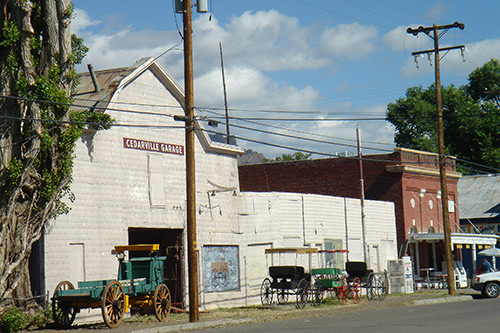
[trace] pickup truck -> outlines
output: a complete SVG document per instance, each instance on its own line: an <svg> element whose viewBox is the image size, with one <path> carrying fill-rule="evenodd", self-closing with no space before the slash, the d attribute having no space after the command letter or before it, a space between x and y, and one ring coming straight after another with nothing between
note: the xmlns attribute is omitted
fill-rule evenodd
<svg viewBox="0 0 500 333"><path fill-rule="evenodd" d="M497 298L500 294L500 271L496 271L494 272L490 272L477 275L473 277L472 281L471 286L474 290L481 291L483 297L488 298Z"/></svg>

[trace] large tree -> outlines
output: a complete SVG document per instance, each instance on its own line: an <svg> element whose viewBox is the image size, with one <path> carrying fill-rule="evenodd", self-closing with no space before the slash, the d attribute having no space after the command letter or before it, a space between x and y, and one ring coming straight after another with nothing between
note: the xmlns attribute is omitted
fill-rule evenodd
<svg viewBox="0 0 500 333"><path fill-rule="evenodd" d="M452 85L442 88L442 99L445 147L446 153L476 164L468 164L459 160L460 170L465 173L488 172L494 170L479 165L500 169L500 65L498 60L491 60L472 72L469 76L469 83L459 88ZM435 86L432 85L426 89L419 87L414 87L407 89L406 95L395 102L388 105L386 119L395 126L395 146L437 152L437 134Z"/></svg>
<svg viewBox="0 0 500 333"><path fill-rule="evenodd" d="M85 123L105 119L86 110L70 111L71 95L77 81L74 65L81 61L87 50L80 39L69 32L73 7L69 0L0 0L0 148L0 300L16 297L26 297L31 296L28 267L28 262L33 244L39 239L48 220L69 210L61 199L69 191L74 145Z"/></svg>

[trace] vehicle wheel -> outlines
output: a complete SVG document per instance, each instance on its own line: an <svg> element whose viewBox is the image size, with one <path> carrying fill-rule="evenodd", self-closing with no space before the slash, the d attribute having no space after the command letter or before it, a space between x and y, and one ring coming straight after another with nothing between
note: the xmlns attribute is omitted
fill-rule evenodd
<svg viewBox="0 0 500 333"><path fill-rule="evenodd" d="M381 276L379 280L378 278L377 288L378 286L378 296L379 300L384 301L387 297L389 290L389 284L387 275L383 275L385 276Z"/></svg>
<svg viewBox="0 0 500 333"><path fill-rule="evenodd" d="M69 329L74 321L76 316L77 308L74 307L71 302L60 301L57 296L57 292L62 290L66 290L75 289L72 283L68 281L59 282L54 291L52 301L52 313L55 324L60 328L65 329Z"/></svg>
<svg viewBox="0 0 500 333"><path fill-rule="evenodd" d="M310 290L309 283L306 279L301 279L299 282L298 287L296 291L296 307L300 309L303 309L307 303L308 295Z"/></svg>
<svg viewBox="0 0 500 333"><path fill-rule="evenodd" d="M490 282L485 285L483 295L488 298L495 298L499 296L500 294L500 287L497 283L493 282Z"/></svg>
<svg viewBox="0 0 500 333"><path fill-rule="evenodd" d="M313 300L313 305L318 306L323 302L323 300L325 292L322 287L321 282L317 281L313 286L312 294Z"/></svg>
<svg viewBox="0 0 500 333"><path fill-rule="evenodd" d="M154 294L154 303L155 315L158 321L162 322L166 321L170 313L171 309L171 296L168 288L165 284L161 284L156 287Z"/></svg>
<svg viewBox="0 0 500 333"><path fill-rule="evenodd" d="M340 286L337 289L337 296L340 305L344 305L347 304L348 295L349 293L349 289L347 283L346 277L344 276L342 276L339 281Z"/></svg>
<svg viewBox="0 0 500 333"><path fill-rule="evenodd" d="M352 297L354 305L355 304L359 304L359 303L361 300L361 280L357 276L353 281L351 287Z"/></svg>
<svg viewBox="0 0 500 333"><path fill-rule="evenodd" d="M267 306L271 305L273 296L273 292L271 288L271 282L269 278L265 278L262 283L261 286L261 291L260 295L261 299L261 303L263 306Z"/></svg>
<svg viewBox="0 0 500 333"><path fill-rule="evenodd" d="M288 291L284 289L278 289L277 292L277 300L278 304L285 304L288 300Z"/></svg>
<svg viewBox="0 0 500 333"><path fill-rule="evenodd" d="M367 300L369 301L373 301L374 299L374 286L376 278L373 272L372 272L368 275L367 280L366 290L367 296Z"/></svg>
<svg viewBox="0 0 500 333"><path fill-rule="evenodd" d="M118 281L110 281L106 286L103 292L102 297L101 309L102 315L106 325L110 328L115 328L119 326L123 319L125 311L125 295L123 287Z"/></svg>

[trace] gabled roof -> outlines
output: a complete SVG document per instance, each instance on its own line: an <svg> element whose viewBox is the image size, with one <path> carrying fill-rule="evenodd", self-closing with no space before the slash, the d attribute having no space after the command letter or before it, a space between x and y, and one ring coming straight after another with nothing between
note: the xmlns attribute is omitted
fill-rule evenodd
<svg viewBox="0 0 500 333"><path fill-rule="evenodd" d="M130 67L119 68L95 71L95 73L100 90L96 92L90 73L85 73L79 74L80 82L78 86L74 104L80 106L91 109L96 112L105 112L115 93L118 93L132 82L146 70L150 70L156 77L174 97L183 108L185 102L184 91L177 81L166 72L164 68L152 57L140 59L137 63ZM195 120L196 133L199 140L206 151L214 152L233 155L243 154L245 150L235 145L212 141L202 124L197 120Z"/></svg>
<svg viewBox="0 0 500 333"><path fill-rule="evenodd" d="M500 174L490 174L488 175L464 176L458 181L458 189L459 213L461 219L492 218L500 216Z"/></svg>

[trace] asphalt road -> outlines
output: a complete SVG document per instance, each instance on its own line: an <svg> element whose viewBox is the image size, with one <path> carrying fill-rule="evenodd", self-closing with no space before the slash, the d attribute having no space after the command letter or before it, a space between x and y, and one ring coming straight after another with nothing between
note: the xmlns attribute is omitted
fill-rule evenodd
<svg viewBox="0 0 500 333"><path fill-rule="evenodd" d="M236 326L222 327L204 330L208 332L236 332L240 333L249 332L365 332L452 332L498 332L500 328L500 298L494 299L483 299L476 296L473 300L467 301L436 304L404 306L362 310L316 317L307 317L298 319L264 323L260 324L245 324Z"/></svg>

